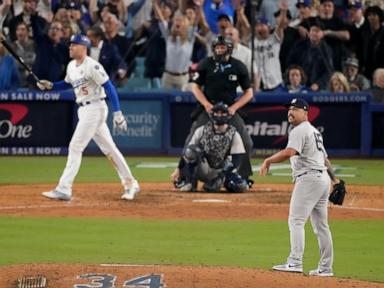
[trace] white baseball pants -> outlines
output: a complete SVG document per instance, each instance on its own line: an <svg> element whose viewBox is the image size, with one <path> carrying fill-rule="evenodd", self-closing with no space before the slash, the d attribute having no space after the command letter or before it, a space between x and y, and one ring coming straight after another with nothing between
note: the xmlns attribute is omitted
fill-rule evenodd
<svg viewBox="0 0 384 288"><path fill-rule="evenodd" d="M102 151L112 163L118 174L125 191L128 189L133 179L132 173L123 156L116 146L111 135L108 127L106 123L108 112L108 107L104 101L100 101L88 105L79 107L78 112L79 121L78 122L70 143L66 166L55 190L57 190L70 195L72 194L72 185L81 165L82 153L92 138Z"/></svg>
<svg viewBox="0 0 384 288"><path fill-rule="evenodd" d="M305 242L305 233L304 226L309 217L310 217L313 230L317 237L320 251L320 260L318 266L320 270L332 271L333 259L333 245L332 238L328 223L328 197L330 186L330 179L325 170L323 173L316 171L311 171L306 174L296 178L294 189L291 197L288 223L289 225L291 249L287 262L293 264L302 264L302 260L304 252Z"/></svg>

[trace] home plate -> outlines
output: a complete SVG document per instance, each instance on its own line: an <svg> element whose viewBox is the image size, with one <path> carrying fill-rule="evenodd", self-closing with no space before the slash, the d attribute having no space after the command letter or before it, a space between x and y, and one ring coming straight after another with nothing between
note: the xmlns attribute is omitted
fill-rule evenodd
<svg viewBox="0 0 384 288"><path fill-rule="evenodd" d="M192 200L192 202L201 203L228 203L232 201L221 199L194 199L196 200Z"/></svg>

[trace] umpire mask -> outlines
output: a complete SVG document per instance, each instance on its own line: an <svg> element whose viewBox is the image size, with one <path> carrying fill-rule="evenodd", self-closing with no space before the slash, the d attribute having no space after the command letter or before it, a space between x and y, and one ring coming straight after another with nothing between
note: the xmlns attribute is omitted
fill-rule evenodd
<svg viewBox="0 0 384 288"><path fill-rule="evenodd" d="M215 125L221 126L222 125L228 124L232 116L230 115L228 110L228 106L222 102L219 102L213 106L212 111L210 116L213 123Z"/></svg>
<svg viewBox="0 0 384 288"><path fill-rule="evenodd" d="M227 56L230 56L232 52L233 48L233 44L231 39L220 35L212 42L211 50L212 48L213 58L214 60L219 63L226 61ZM216 50L217 45L218 46L224 46L226 47L226 51L222 53Z"/></svg>

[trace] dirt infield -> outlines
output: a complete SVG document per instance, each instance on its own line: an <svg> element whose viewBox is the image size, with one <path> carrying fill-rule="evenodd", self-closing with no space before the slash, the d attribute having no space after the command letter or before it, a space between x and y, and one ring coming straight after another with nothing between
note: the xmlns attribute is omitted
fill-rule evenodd
<svg viewBox="0 0 384 288"><path fill-rule="evenodd" d="M185 193L174 191L171 184L142 184L142 191L134 201L128 202L120 200L120 186L116 184L75 184L74 189L74 199L69 203L44 199L40 192L52 189L52 185L4 185L0 187L0 215L34 216L89 217L111 217L143 219L222 219L223 214L228 219L286 219L288 214L288 206L292 185L260 184L250 191L242 194L208 193ZM16 287L14 281L25 275L45 275L49 280L49 288L72 288L76 283L80 287L163 287L158 283L165 283L166 287L188 288L193 287L203 288L246 287L314 287L318 288L333 287L384 287L384 283L374 283L336 278L316 278L293 274L251 269L220 267L203 267L151 265L146 266L134 265L128 266L74 265L34 265L20 265L0 266L0 287ZM348 186L347 198L343 207L330 206L330 219L384 219L384 187L366 186ZM86 283L107 281L109 276L116 286L97 286L87 286ZM140 281L148 281L152 280L153 286L139 286ZM131 280L144 275L151 275L146 278ZM88 273L100 274L96 278Z"/></svg>

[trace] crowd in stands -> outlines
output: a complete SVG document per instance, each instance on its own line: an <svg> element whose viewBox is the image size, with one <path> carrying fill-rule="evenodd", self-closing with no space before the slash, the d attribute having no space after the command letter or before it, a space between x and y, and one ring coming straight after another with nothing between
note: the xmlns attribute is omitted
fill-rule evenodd
<svg viewBox="0 0 384 288"><path fill-rule="evenodd" d="M384 0L262 0L260 6L257 1L245 0L0 0L0 24L1 32L39 78L57 82L63 79L69 58L68 48L70 36L77 33L87 34L93 44L88 54L101 63L117 87L125 87L135 75L137 57L144 59L144 77L148 79L151 88L188 90L197 63L204 58L211 55L211 42L219 35L230 37L234 45L232 56L244 62L248 69L255 91L302 93L321 91L343 92L372 90L375 102L384 102ZM0 90L20 88L35 88L35 83L27 73L7 52L0 43Z"/></svg>

